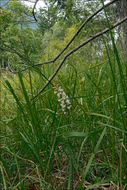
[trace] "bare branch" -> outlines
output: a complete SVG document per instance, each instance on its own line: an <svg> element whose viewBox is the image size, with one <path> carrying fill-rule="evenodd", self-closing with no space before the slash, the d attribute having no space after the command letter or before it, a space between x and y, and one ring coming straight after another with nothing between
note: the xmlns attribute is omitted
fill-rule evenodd
<svg viewBox="0 0 127 190"><path fill-rule="evenodd" d="M63 55L63 53L70 45L78 35L80 32L89 21L100 12L105 8L110 5L119 0L114 0L108 3L103 7L102 7L95 12L94 14L87 18L83 24L82 24L78 30L74 35L72 38L65 47L59 54L60 55L56 56L53 62L57 60L61 55L62 53Z"/></svg>
<svg viewBox="0 0 127 190"><path fill-rule="evenodd" d="M43 65L45 64L54 63L65 51L71 44L75 39L87 23L100 12L105 8L109 6L115 2L119 0L114 0L108 3L103 7L102 7L99 9L92 15L86 19L77 31L72 38L62 50L53 60L51 60L44 62L33 65L26 68L21 71L21 72L25 71L30 68ZM37 6L35 5L34 4L34 8ZM36 3L37 4L38 0L36 2Z"/></svg>
<svg viewBox="0 0 127 190"><path fill-rule="evenodd" d="M35 9L37 4L39 0L36 0L36 1L33 8L32 13L35 20L37 23L37 20L35 14Z"/></svg>
<svg viewBox="0 0 127 190"><path fill-rule="evenodd" d="M127 17L124 18L110 27L111 28L107 28L101 32L98 33L93 36L85 41L75 48L66 54L58 66L56 70L52 76L50 77L48 81L44 86L38 93L38 94L34 96L31 100L33 100L39 96L45 89L50 83L54 78L61 68L65 61L68 57L79 49L87 44L100 36L101 36L106 33L110 31L112 29L118 26L124 22L127 21Z"/></svg>

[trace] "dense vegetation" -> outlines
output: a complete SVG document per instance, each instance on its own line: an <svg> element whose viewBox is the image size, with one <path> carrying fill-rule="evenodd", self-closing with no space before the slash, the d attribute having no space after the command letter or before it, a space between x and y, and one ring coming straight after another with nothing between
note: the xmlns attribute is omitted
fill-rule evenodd
<svg viewBox="0 0 127 190"><path fill-rule="evenodd" d="M82 29L70 45L57 60L53 61L48 64L41 64L47 61L55 58L72 38L83 22L98 9L103 5L103 1L73 1L69 0L61 1L57 0L51 1L45 0L45 7L34 13L32 8L25 6L21 1L13 0L1 6L0 20L1 24L0 31L1 69L0 78L1 82L0 99L1 106L0 117L0 148L1 152L0 159L0 168L1 172L0 181L0 189L5 190L63 190L105 189L127 190L127 85L127 64L126 37L125 33L126 23L122 24L113 30L110 30L111 24L115 23L120 17L113 16L117 8L116 4L110 5L92 19ZM57 75L38 96L34 98L50 78L63 58L73 49L107 27L109 32L93 40L67 57Z"/></svg>

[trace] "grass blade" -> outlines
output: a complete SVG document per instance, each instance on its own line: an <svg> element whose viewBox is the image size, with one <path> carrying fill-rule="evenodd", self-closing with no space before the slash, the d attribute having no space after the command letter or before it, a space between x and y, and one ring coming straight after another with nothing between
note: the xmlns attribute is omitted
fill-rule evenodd
<svg viewBox="0 0 127 190"><path fill-rule="evenodd" d="M106 132L106 128L103 129L105 130L103 130L101 135L94 149L94 151L91 156L85 170L83 174L79 189L82 189L83 184L87 174L88 173L91 166L93 160L97 151L102 140Z"/></svg>

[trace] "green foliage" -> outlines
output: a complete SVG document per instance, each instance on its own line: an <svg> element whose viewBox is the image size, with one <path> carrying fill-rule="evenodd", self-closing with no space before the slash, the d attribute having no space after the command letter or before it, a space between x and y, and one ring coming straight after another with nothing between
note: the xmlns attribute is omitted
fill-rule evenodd
<svg viewBox="0 0 127 190"><path fill-rule="evenodd" d="M54 80L37 99L30 101L42 87L54 71L62 58L60 58L54 63L48 64L41 67L34 67L22 73L19 70L27 66L53 59L66 45L76 32L80 24L78 19L82 17L83 13L87 17L96 6L92 3L87 4L88 10L83 9L79 16L72 19L69 15L70 9L75 11L76 1L50 1L50 6L48 11L42 10L38 13L39 23L38 27L34 29L20 22L23 18L27 19L26 14L31 14L31 10L15 0L9 3L8 7L2 9L1 24L2 22L1 37L1 60L4 67L8 67L19 72L15 75L3 70L0 77L1 87L0 95L1 99L0 128L1 132L0 136L1 142L0 172L1 170L0 183L0 189L22 189L38 189L51 190L92 189L96 188L100 189L109 188L115 189L120 188L125 190L127 186L126 178L127 149L127 129L126 125L127 99L127 90L126 86L127 78L126 66L124 58L118 53L113 32L110 31L110 35L105 35L100 39L93 42L84 47L68 58ZM95 20L95 25L91 22L79 35L62 56L88 38L93 31L97 32L103 28L106 21L103 16L100 20ZM71 108L66 110L66 114L62 111L58 95L54 93L54 87L56 89L61 86L71 103ZM68 15L66 19L57 12L61 10ZM109 28L110 23L106 14ZM59 9L55 6L59 4ZM102 25L98 25L102 20Z"/></svg>

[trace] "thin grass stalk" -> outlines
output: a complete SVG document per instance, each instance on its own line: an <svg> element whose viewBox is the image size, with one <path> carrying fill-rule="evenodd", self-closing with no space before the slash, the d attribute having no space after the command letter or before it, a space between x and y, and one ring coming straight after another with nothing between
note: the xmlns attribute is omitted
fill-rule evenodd
<svg viewBox="0 0 127 190"><path fill-rule="evenodd" d="M125 78L123 72L121 63L119 55L116 47L113 35L113 33L110 26L110 22L107 15L105 7L104 7L104 1L102 0L102 2L104 9L104 11L106 18L109 29L109 31L111 38L112 43L115 57L116 57L116 59L118 66L120 76L120 80L124 95L124 99L126 104L126 109L127 107L127 103L126 88L127 90L125 83ZM124 124L125 129L126 127L126 125Z"/></svg>
<svg viewBox="0 0 127 190"><path fill-rule="evenodd" d="M6 180L3 169L1 162L0 164L1 174L2 176L4 189L7 190L8 190L7 187Z"/></svg>
<svg viewBox="0 0 127 190"><path fill-rule="evenodd" d="M113 48L117 63L119 71L120 77L120 81L124 96L124 100L126 105L126 110L127 108L127 98L126 94L127 90L126 84L125 82L126 80L124 76L122 67L120 59L117 48L115 44L115 42L112 31L110 27L110 21L109 21L105 7L104 7L104 0L102 0L102 2L104 9L104 11L106 18L109 29L109 32L111 37ZM127 157L126 152L123 151L123 158L122 161L123 159L125 164L126 162L127 164ZM127 135L123 134L124 143L127 145ZM124 120L124 119L123 117L124 128L127 129L127 126ZM126 168L126 164L125 165ZM121 113L122 115L122 112Z"/></svg>
<svg viewBox="0 0 127 190"><path fill-rule="evenodd" d="M88 172L89 172L89 170L92 164L93 158L94 160L95 155L98 150L100 144L103 139L104 136L106 132L106 128L104 128L98 141L94 149L94 151L91 156L86 167L85 171L83 172L82 179L80 183L79 190L82 190L82 187Z"/></svg>
<svg viewBox="0 0 127 190"><path fill-rule="evenodd" d="M106 50L106 51L108 58L108 62L111 70L112 78L114 89L118 99L119 109L120 107L120 113L122 120L125 131L126 130L126 126L123 114L122 113L122 109L120 100L118 91L117 87L115 74L113 68L109 53L108 48L106 44L106 42L104 38L103 38ZM115 119L116 118L115 115L114 114L114 118L115 116L114 121ZM114 95L115 97L115 94Z"/></svg>

